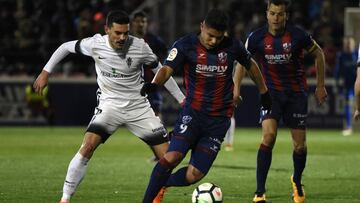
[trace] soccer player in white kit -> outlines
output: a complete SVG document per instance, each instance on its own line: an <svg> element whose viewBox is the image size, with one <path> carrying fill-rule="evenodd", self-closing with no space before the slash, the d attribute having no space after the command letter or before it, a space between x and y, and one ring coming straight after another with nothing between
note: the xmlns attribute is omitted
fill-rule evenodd
<svg viewBox="0 0 360 203"><path fill-rule="evenodd" d="M100 144L105 142L110 135L114 133L119 126L124 124L132 133L148 144L157 157L162 157L165 153L168 147L168 142L166 130L158 117L156 117L146 97L140 95L140 90L142 86L143 80L141 76L142 66L153 68L155 73L161 65L158 61L156 56L145 42L141 39L129 35L129 18L127 13L121 10L117 10L109 13L107 17L105 28L106 35L97 34L92 37L63 43L53 54L36 80L33 85L34 89L41 94L43 89L47 86L49 76L57 63L70 53L78 53L90 56L95 60L95 65L97 76L97 81L99 88L97 92L98 100L98 105L88 126L81 147L71 161L69 165L63 188L63 193L60 203L68 203L85 174L88 162L92 156L95 150ZM173 79L164 85L180 104L185 97Z"/></svg>

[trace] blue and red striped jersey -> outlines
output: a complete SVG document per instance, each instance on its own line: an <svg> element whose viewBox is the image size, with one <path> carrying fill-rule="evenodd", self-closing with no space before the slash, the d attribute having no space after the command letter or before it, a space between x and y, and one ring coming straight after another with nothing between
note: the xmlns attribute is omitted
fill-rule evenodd
<svg viewBox="0 0 360 203"><path fill-rule="evenodd" d="M248 38L246 44L247 49L254 57L261 67L262 73L267 85L270 90L282 91L303 92L308 90L303 62L304 60L304 50L309 50L314 44L314 42L309 34L308 34L303 30L297 27L291 25L287 25L283 34L279 36L272 36L268 31L268 27L267 25L251 33Z"/></svg>
<svg viewBox="0 0 360 203"><path fill-rule="evenodd" d="M233 98L233 80L232 78L234 66L234 61L236 61L243 65L248 69L250 65L250 54L245 48L243 44L237 40L226 37L221 42L216 48L209 50L206 49L200 42L197 34L189 34L175 42L171 49L169 54L164 64L172 68L176 71L182 71L186 91L186 95L185 106L190 106L194 109L212 116L220 116L231 117L233 113L234 107L232 102Z"/></svg>

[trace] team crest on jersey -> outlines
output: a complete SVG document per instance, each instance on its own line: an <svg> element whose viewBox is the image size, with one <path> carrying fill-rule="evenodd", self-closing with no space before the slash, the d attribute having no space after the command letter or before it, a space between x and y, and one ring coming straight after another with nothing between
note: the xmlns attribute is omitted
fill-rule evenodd
<svg viewBox="0 0 360 203"><path fill-rule="evenodd" d="M222 62L220 63L225 63L227 60L227 53L223 52L220 52L218 55L218 61Z"/></svg>
<svg viewBox="0 0 360 203"><path fill-rule="evenodd" d="M128 57L126 61L127 64L130 69L132 62L133 61L131 57Z"/></svg>
<svg viewBox="0 0 360 203"><path fill-rule="evenodd" d="M283 43L283 45L282 45L284 50L286 51L290 51L291 47L291 43Z"/></svg>
<svg viewBox="0 0 360 203"><path fill-rule="evenodd" d="M170 51L168 56L166 60L171 61L172 61L176 58L178 51L176 48L172 48L174 49L170 49L172 50Z"/></svg>
<svg viewBox="0 0 360 203"><path fill-rule="evenodd" d="M188 115L182 117L182 122L183 124L187 124L190 123L191 119L192 121L192 117Z"/></svg>

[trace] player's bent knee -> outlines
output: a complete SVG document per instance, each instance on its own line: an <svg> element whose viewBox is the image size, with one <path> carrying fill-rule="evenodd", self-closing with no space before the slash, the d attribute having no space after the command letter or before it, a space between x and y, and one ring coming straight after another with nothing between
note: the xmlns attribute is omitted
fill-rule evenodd
<svg viewBox="0 0 360 203"><path fill-rule="evenodd" d="M201 179L206 175L201 172L201 171L194 167L190 166L189 167L187 171L186 177L187 181L189 184L193 184L201 180Z"/></svg>
<svg viewBox="0 0 360 203"><path fill-rule="evenodd" d="M184 157L184 155L182 153L174 151L170 151L172 152L167 152L164 156L164 157L171 165L176 166L181 162Z"/></svg>

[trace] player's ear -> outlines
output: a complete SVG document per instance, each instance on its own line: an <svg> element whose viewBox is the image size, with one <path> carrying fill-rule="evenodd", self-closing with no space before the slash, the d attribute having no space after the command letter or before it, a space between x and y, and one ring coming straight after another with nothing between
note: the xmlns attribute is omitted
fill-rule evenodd
<svg viewBox="0 0 360 203"><path fill-rule="evenodd" d="M109 27L106 25L104 25L104 29L106 34L109 34Z"/></svg>
<svg viewBox="0 0 360 203"><path fill-rule="evenodd" d="M200 30L203 30L204 25L204 21L203 20L200 24Z"/></svg>

